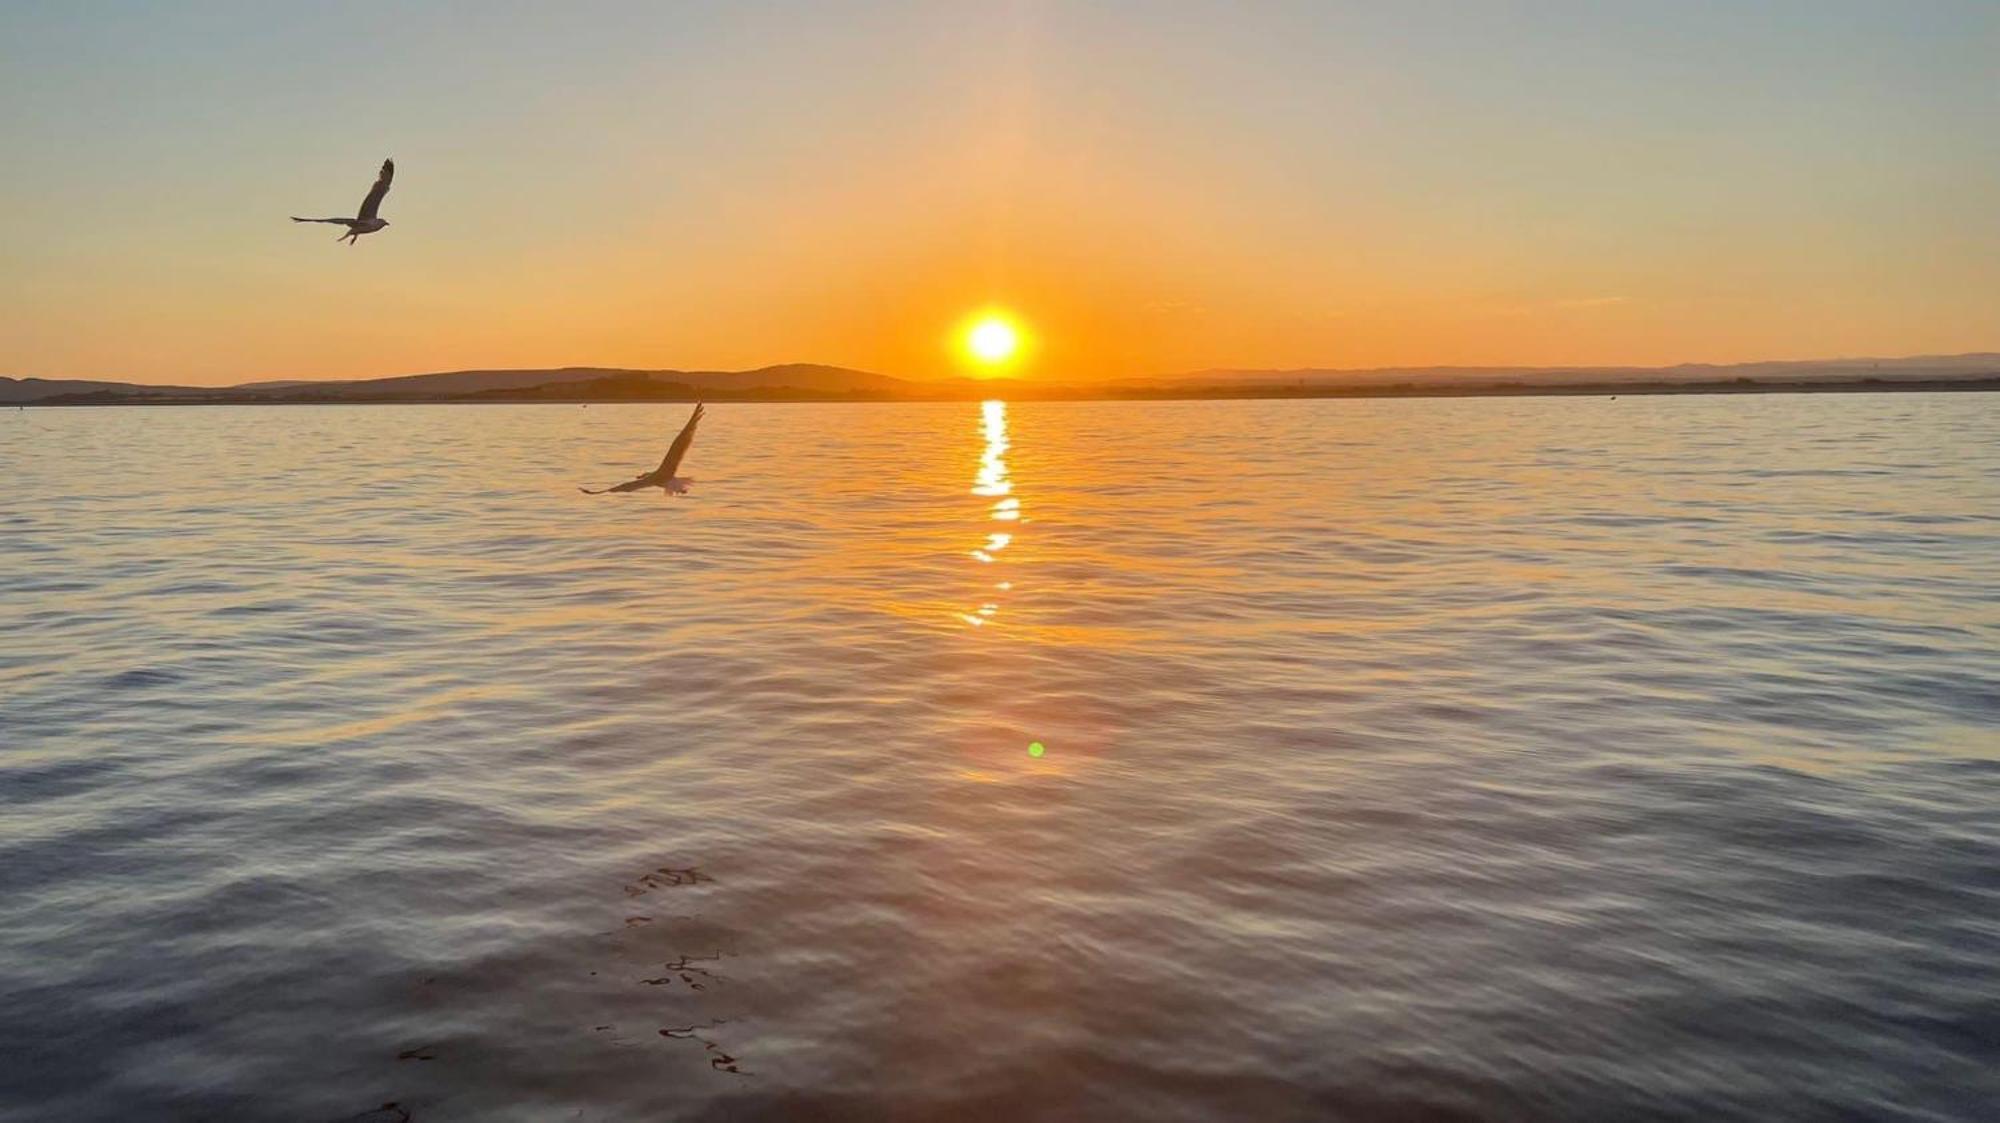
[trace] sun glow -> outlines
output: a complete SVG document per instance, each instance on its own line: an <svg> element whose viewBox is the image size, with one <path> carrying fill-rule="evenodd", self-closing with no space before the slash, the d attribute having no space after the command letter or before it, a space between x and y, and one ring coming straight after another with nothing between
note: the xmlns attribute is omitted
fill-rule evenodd
<svg viewBox="0 0 2000 1123"><path fill-rule="evenodd" d="M959 342L962 353L977 366L991 370L996 370L1011 364L1020 357L1025 342L1023 329L1009 315L1000 311L985 311L971 318L962 329Z"/></svg>

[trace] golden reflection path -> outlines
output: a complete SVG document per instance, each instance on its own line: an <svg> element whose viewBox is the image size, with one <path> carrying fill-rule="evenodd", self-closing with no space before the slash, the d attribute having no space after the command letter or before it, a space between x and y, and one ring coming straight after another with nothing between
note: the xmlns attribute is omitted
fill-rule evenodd
<svg viewBox="0 0 2000 1123"><path fill-rule="evenodd" d="M1022 520L1021 502L1015 494L1006 456L1009 447L1006 403L997 399L981 402L980 431L984 444L971 493L991 501L986 510L988 521L1005 524L998 528L989 528L981 545L968 551L969 557L982 565L995 565L1014 538L1013 526ZM975 610L956 613L958 619L973 627L984 627L999 611L997 594L1012 589L1012 581L1001 578L992 582L992 592Z"/></svg>
<svg viewBox="0 0 2000 1123"><path fill-rule="evenodd" d="M994 400L981 403L979 433L984 443L970 493L983 501L983 542L966 551L985 590L976 610L952 613L960 622L980 630L995 622L1004 595L1016 586L1003 556L1019 535L1019 527L1027 522L1006 457L1010 447L1007 403ZM956 773L962 779L983 784L1008 783L1031 778L1066 775L1099 752L1106 738L1086 722L1081 728L1073 717L1054 729L1046 728L1032 706L1011 705L1008 699L996 699L992 716L998 738L979 737L963 747L972 764ZM1060 642L1051 629L1035 629L1039 640Z"/></svg>

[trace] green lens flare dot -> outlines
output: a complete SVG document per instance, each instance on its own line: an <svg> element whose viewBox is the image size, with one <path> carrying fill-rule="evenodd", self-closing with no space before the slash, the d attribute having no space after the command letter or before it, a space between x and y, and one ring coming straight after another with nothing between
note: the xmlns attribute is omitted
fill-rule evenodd
<svg viewBox="0 0 2000 1123"><path fill-rule="evenodd" d="M1030 742L1028 749L1029 756L1038 758L1044 755L1045 747L1040 741Z"/></svg>

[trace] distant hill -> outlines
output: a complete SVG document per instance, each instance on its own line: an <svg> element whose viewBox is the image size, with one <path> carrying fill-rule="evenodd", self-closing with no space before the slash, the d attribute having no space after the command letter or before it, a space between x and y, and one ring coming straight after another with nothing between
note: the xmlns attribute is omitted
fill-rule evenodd
<svg viewBox="0 0 2000 1123"><path fill-rule="evenodd" d="M253 383L227 388L234 392L279 395L309 393L358 398L397 395L448 395L581 381L621 372L597 368L561 368L553 369L474 370L420 374L360 380L295 380Z"/></svg>
<svg viewBox="0 0 2000 1123"><path fill-rule="evenodd" d="M197 399L215 401L328 401L498 399L516 395L532 398L560 397L563 387L621 388L625 397L712 391L727 395L802 393L820 395L893 397L922 394L925 384L880 374L826 365L798 363L740 371L695 371L584 367L452 371L359 380L290 380L253 382L227 387L162 386L92 380L0 379L0 403L23 403L62 398L95 402Z"/></svg>
<svg viewBox="0 0 2000 1123"><path fill-rule="evenodd" d="M142 386L128 383L109 381L0 377L0 403L20 404L63 395L101 393L119 393L142 392L161 395L209 392L203 388L171 386Z"/></svg>
<svg viewBox="0 0 2000 1123"><path fill-rule="evenodd" d="M890 393L916 385L906 380L857 370L816 364L785 364L742 371L697 371L588 367L533 369L470 370L344 381L293 381L254 383L229 388L236 391L289 396L304 392L351 398L465 395L616 380L636 380L706 389L736 391L790 389L845 393L861 390Z"/></svg>
<svg viewBox="0 0 2000 1123"><path fill-rule="evenodd" d="M697 387L727 390L790 389L846 393L863 392L886 393L910 393L919 391L925 384L891 376L833 366L800 363L774 366L739 372L715 371L655 372L669 379L684 382Z"/></svg>

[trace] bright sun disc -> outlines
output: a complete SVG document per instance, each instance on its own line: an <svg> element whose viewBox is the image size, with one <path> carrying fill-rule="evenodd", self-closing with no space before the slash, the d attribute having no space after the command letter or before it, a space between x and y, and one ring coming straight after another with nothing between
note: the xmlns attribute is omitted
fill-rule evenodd
<svg viewBox="0 0 2000 1123"><path fill-rule="evenodd" d="M1012 357L1019 347L1019 334L1012 325L996 317L989 317L981 320L972 327L966 338L967 348L974 357L984 362L996 363Z"/></svg>

